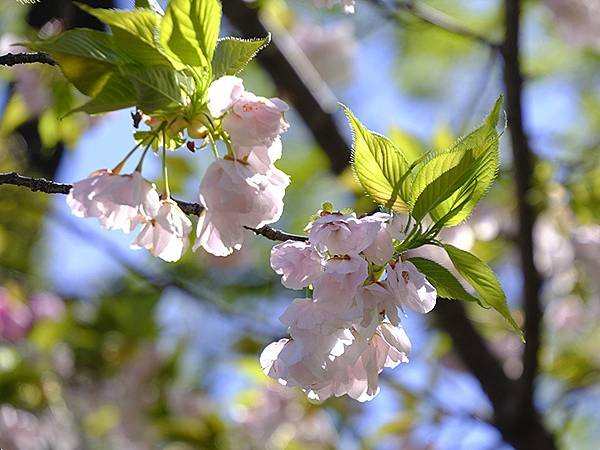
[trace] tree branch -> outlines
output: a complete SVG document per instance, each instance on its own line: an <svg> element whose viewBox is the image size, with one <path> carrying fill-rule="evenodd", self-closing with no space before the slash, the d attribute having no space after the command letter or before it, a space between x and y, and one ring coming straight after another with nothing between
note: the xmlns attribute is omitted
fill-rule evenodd
<svg viewBox="0 0 600 450"><path fill-rule="evenodd" d="M462 25L454 19L444 13L421 2L397 0L391 6L383 0L370 0L370 2L380 9L388 19L396 21L400 20L399 12L405 11L424 22L449 33L469 39L495 50L500 50L500 44Z"/></svg>
<svg viewBox="0 0 600 450"><path fill-rule="evenodd" d="M58 65L48 54L44 53L8 53L4 55L0 55L0 65L11 66L22 64L40 63L44 64L53 65Z"/></svg>
<svg viewBox="0 0 600 450"><path fill-rule="evenodd" d="M20 175L14 172L8 173L0 173L0 185L4 184L18 186L27 188L34 192L42 192L52 194L68 194L74 185L64 183L60 183L40 178L33 178ZM280 230L275 229L269 226L264 226L257 229L249 227L244 227L256 234L274 241L285 241L287 240L304 241L308 239L304 236L290 234ZM204 209L200 204L173 199L185 214L199 216Z"/></svg>
<svg viewBox="0 0 600 450"><path fill-rule="evenodd" d="M534 257L533 229L537 216L537 212L529 200L533 184L534 156L524 129L523 120L522 91L523 79L520 61L520 31L521 9L520 0L504 0L505 20L505 40L500 50L504 60L504 78L506 93L506 110L510 133L516 190L519 230L518 237L523 283L523 309L525 318L524 331L526 341L523 356L523 372L519 380L519 386L514 407L519 417L515 419L513 434L523 436L522 448L538 448L551 449L556 448L552 435L540 426L540 420L535 407L534 384L538 366L539 350L541 342L541 328L542 312L540 298L540 292L543 281L535 266ZM537 426L537 434L531 431Z"/></svg>

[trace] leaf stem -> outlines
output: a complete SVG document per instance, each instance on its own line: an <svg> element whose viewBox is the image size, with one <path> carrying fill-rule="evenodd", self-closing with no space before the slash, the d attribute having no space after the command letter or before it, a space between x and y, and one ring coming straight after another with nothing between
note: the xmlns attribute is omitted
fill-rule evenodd
<svg viewBox="0 0 600 450"><path fill-rule="evenodd" d="M162 134L163 144L162 161L162 165L163 175L165 187L165 193L168 199L170 197L170 191L168 178L167 161L166 148L167 150L166 139L166 132L163 127Z"/></svg>

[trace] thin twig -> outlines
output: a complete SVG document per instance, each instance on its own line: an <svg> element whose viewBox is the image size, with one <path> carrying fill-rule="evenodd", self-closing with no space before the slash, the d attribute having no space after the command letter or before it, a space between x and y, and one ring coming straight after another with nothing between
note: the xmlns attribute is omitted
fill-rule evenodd
<svg viewBox="0 0 600 450"><path fill-rule="evenodd" d="M4 55L0 55L0 65L8 66L12 66L20 64L24 64L39 63L51 65L57 65L56 61L53 60L48 54L39 52L41 53L8 53Z"/></svg>
<svg viewBox="0 0 600 450"><path fill-rule="evenodd" d="M386 18L396 21L401 20L400 12L405 11L424 22L444 31L478 42L483 45L496 50L500 50L500 44L477 32L464 26L451 17L438 10L420 2L398 0L391 5L383 0L370 0L372 4L379 8L385 14Z"/></svg>
<svg viewBox="0 0 600 450"><path fill-rule="evenodd" d="M0 185L4 184L25 187L35 192L42 192L52 194L68 194L74 185L56 182L41 178L35 178L23 176L15 172L8 173L0 173ZM249 227L244 227L256 234L274 241L284 241L288 240L299 241L306 241L307 237L288 233L266 226L257 229ZM185 214L199 216L204 209L202 205L194 203L174 199Z"/></svg>

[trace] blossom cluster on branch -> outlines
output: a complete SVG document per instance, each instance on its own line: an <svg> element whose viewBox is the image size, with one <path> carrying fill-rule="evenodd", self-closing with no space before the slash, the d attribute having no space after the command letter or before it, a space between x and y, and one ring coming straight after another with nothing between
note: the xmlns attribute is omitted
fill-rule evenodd
<svg viewBox="0 0 600 450"><path fill-rule="evenodd" d="M233 76L224 76L214 81L209 88L207 107L210 117L188 120L180 117L165 119L143 116L159 141L162 132L163 162L166 171L166 157L164 150L168 145L165 134L178 136L186 129L189 137L214 139L214 133L226 142L229 153L220 159L215 146L216 160L209 166L200 186L199 200L205 211L199 219L194 250L200 247L217 256L226 256L242 247L246 227L259 228L278 220L282 212L285 189L289 184L289 177L272 164L283 154L280 136L289 126L282 115L289 107L277 98L270 99L259 97L245 90L241 79ZM66 200L74 215L80 217L96 217L104 228L121 230L129 234L140 224L142 229L130 247L135 249L145 248L153 255L170 262L179 260L187 249L192 222L169 195L168 180L165 175L166 193L160 196L154 184L141 177L142 162L132 174L118 174L128 155L112 170L103 169L93 173L87 178L75 183Z"/></svg>
<svg viewBox="0 0 600 450"><path fill-rule="evenodd" d="M356 215L322 210L319 217L308 225L309 238L307 242L286 241L273 247L270 266L282 277L282 284L289 289L306 289L313 294L294 300L279 319L288 327L290 337L267 345L260 358L263 371L283 385L301 387L312 399L323 400L331 396L347 395L360 401L371 400L379 391L378 376L384 367L393 368L406 361L412 345L401 324L399 312L407 308L420 313L432 311L436 301L436 290L416 268L412 263L395 256L394 244L403 238L401 218L383 212L357 219Z"/></svg>

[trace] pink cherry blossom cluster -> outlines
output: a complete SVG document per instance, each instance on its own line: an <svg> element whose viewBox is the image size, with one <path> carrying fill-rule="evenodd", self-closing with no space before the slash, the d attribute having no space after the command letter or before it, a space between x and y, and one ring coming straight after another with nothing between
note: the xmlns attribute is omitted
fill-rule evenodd
<svg viewBox="0 0 600 450"><path fill-rule="evenodd" d="M107 170L101 170L91 174L88 178L75 183L67 198L67 202L76 217L96 217L105 229L119 229L128 234L141 223L142 229L131 245L132 249L146 248L154 255L166 261L177 261L188 247L188 236L192 227L191 221L171 198L161 198L154 184L144 179L138 171L127 175L119 175Z"/></svg>
<svg viewBox="0 0 600 450"><path fill-rule="evenodd" d="M289 126L282 115L289 108L284 102L276 98L269 99L257 96L245 90L241 79L233 76L224 76L213 82L208 91L208 108L212 116L221 119L223 129L230 136L233 155L213 162L206 172L200 187L200 202L206 211L198 223L195 249L201 246L210 253L219 256L226 256L241 248L246 232L245 227L258 228L277 221L282 214L284 193L290 181L287 175L272 164L281 157L282 147L280 136Z"/></svg>
<svg viewBox="0 0 600 450"><path fill-rule="evenodd" d="M204 209L197 226L197 239L193 249L201 247L216 256L226 256L242 247L247 227L257 228L277 221L282 213L285 190L289 183L289 177L272 164L282 155L281 134L290 126L283 117L289 106L277 98L269 99L257 96L245 90L241 78L225 76L214 81L209 88L207 108L212 117L211 123L222 126L222 137L227 140L229 152L224 158L219 158L209 166L200 186L200 202ZM143 178L139 171L124 175L103 169L76 183L68 195L67 202L76 217L96 217L104 228L121 230L128 234L139 225L143 227L130 247L147 249L153 255L170 262L179 260L188 248L192 222L168 195L161 197L153 184ZM208 129L196 124L197 120L187 121L182 118L174 118L169 130L179 133L180 126L187 126L189 134L207 135ZM167 122L147 117L146 121L151 127L166 126Z"/></svg>
<svg viewBox="0 0 600 450"><path fill-rule="evenodd" d="M384 367L393 368L403 362L408 362L411 343L400 323L399 309L403 311L405 307L420 313L432 311L436 301L436 291L412 263L395 257L394 241L402 239L400 217L378 213L358 219L356 215L322 211L320 217L310 224L308 242L288 241L274 246L271 256L271 266L282 278L282 284L289 289L312 288L312 297L295 299L279 319L287 326L290 337L272 343L263 350L260 360L264 372L284 385L302 388L312 399L323 400L331 396L347 395L361 402L372 399L379 391L378 376Z"/></svg>

